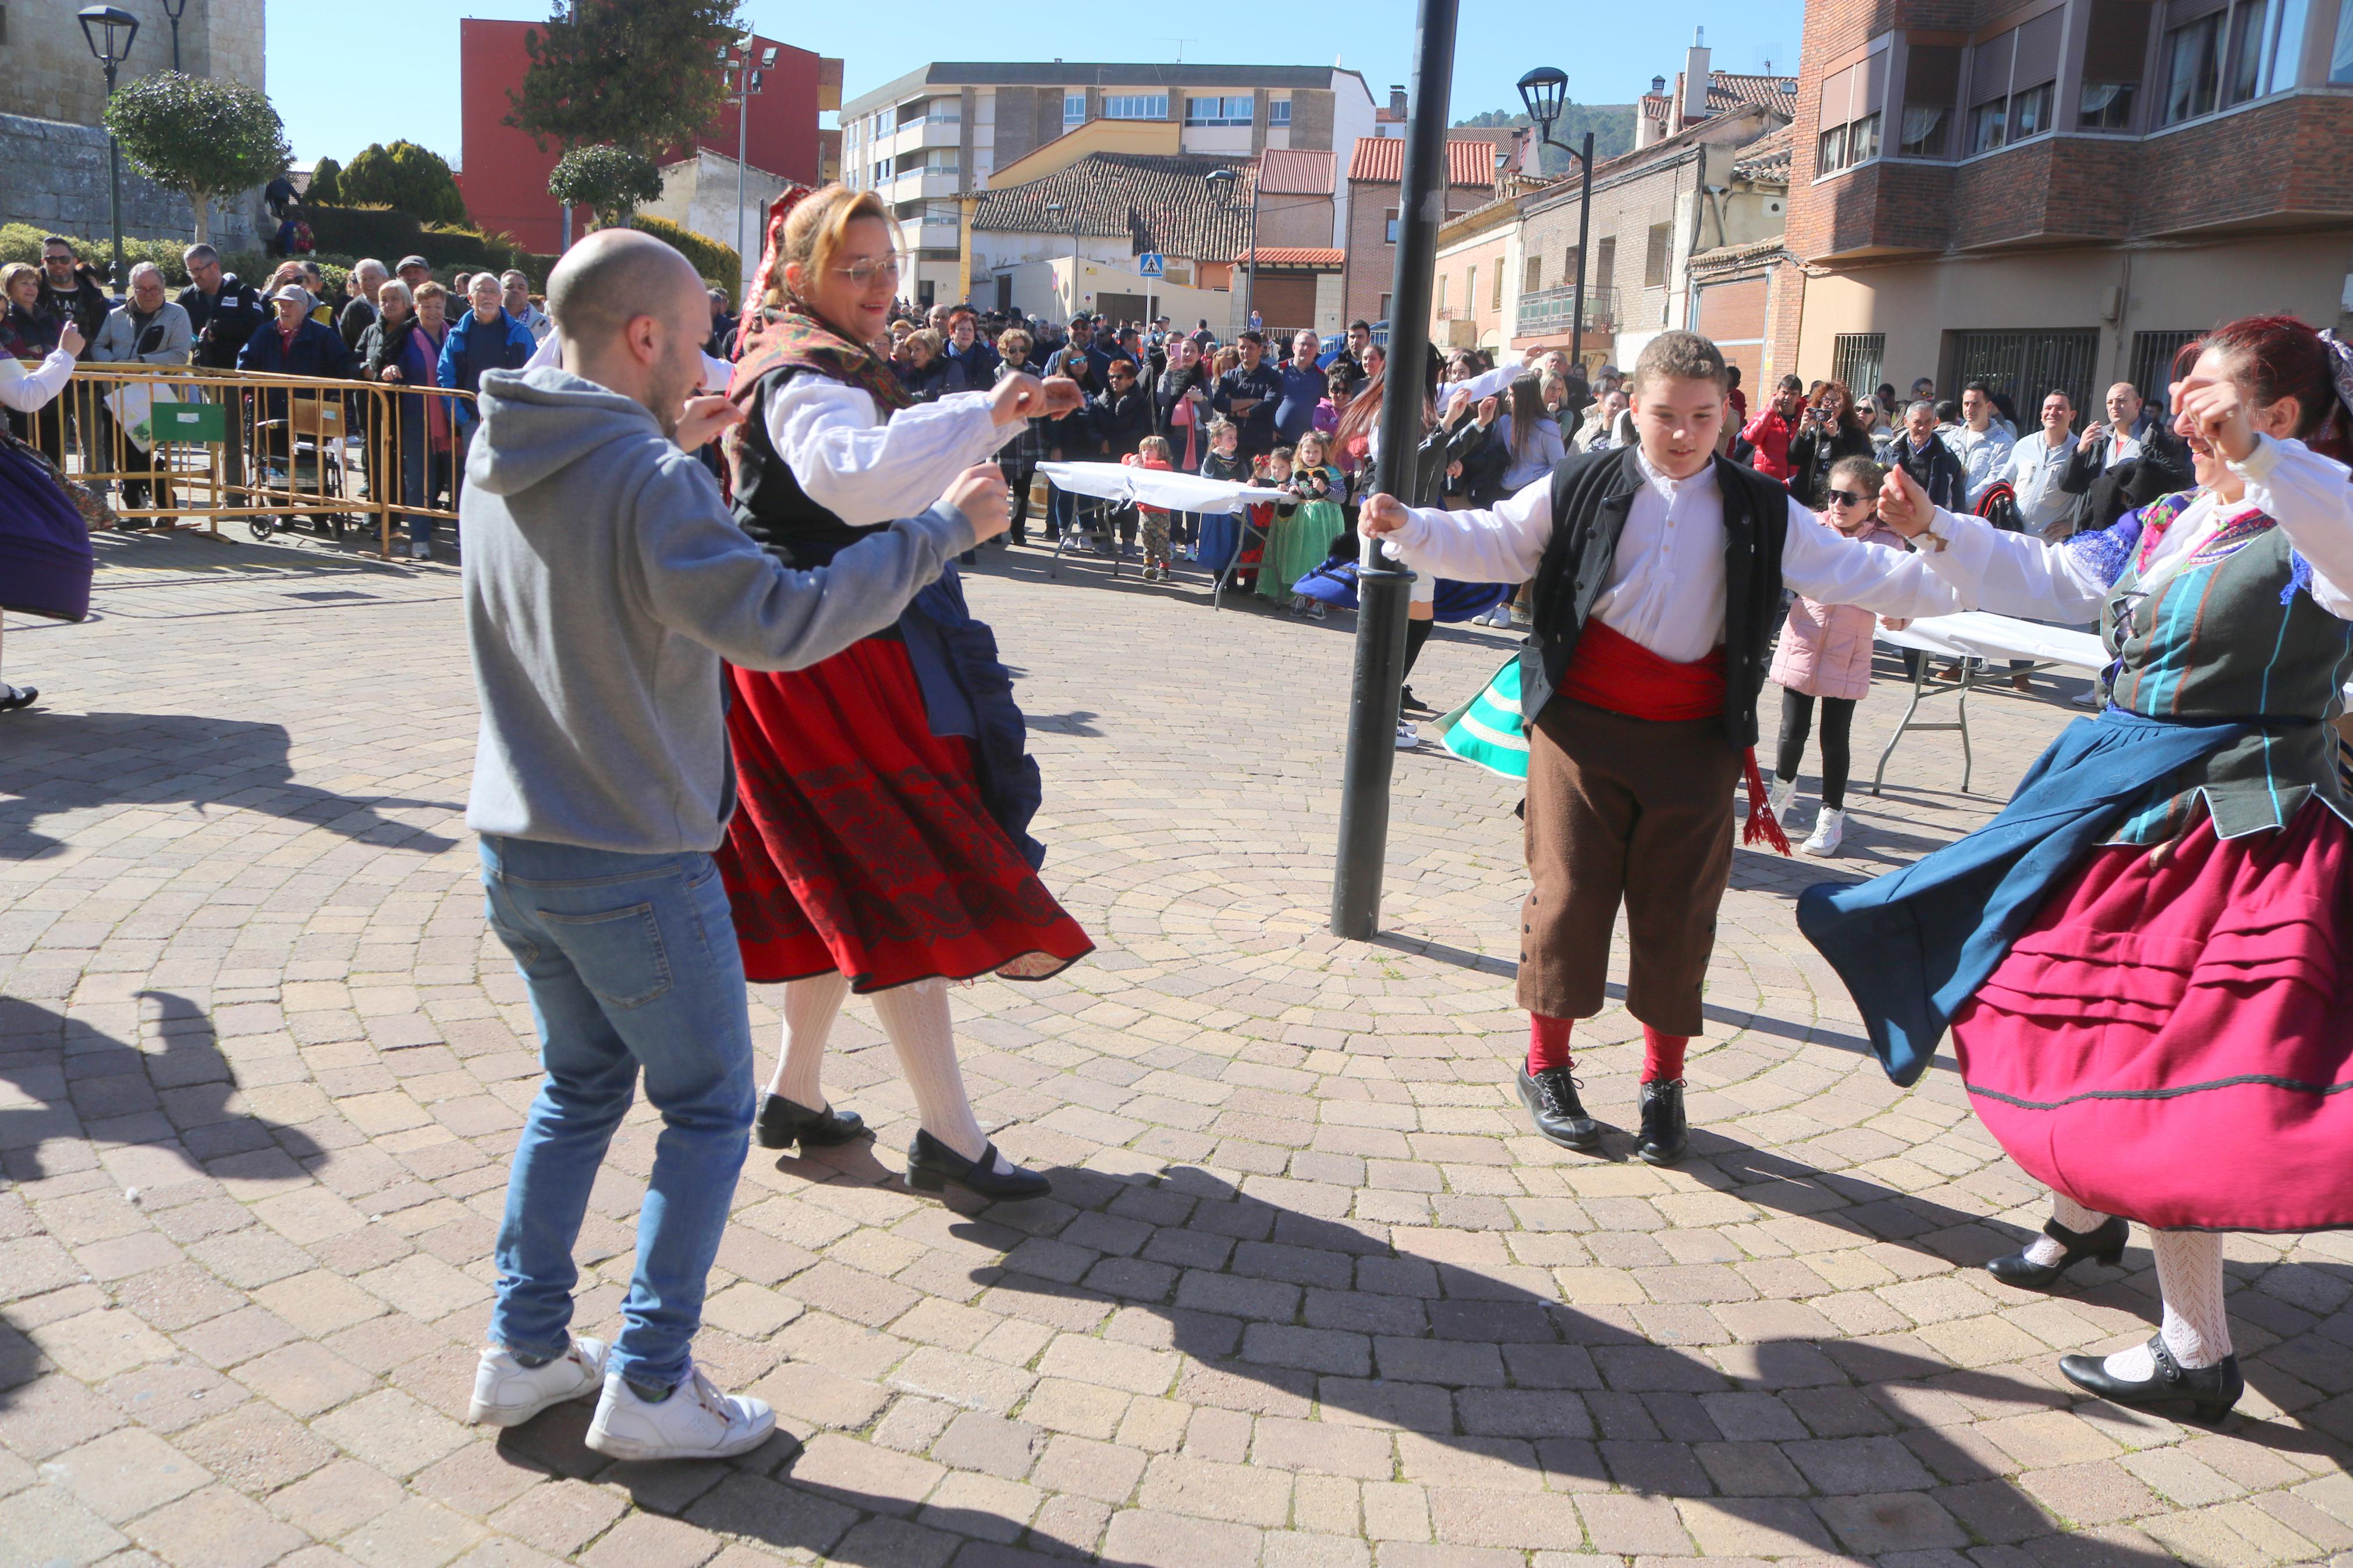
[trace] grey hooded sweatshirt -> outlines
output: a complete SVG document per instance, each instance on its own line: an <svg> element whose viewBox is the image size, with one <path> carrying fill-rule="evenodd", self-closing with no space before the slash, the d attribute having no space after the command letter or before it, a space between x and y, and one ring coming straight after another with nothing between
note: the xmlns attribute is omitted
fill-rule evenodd
<svg viewBox="0 0 2353 1568"><path fill-rule="evenodd" d="M806 668L894 623L912 597L936 578L944 561L976 543L971 523L946 503L859 542L821 569L798 573L779 565L733 523L709 471L664 437L652 415L638 403L558 368L485 374L461 505L464 595L481 717L468 821L475 832L637 854L713 850L734 804L725 731L721 660L769 671Z"/></svg>

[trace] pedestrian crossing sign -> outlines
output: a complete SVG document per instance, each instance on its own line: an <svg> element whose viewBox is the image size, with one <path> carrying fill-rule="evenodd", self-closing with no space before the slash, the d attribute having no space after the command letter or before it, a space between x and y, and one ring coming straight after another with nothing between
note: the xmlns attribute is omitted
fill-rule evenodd
<svg viewBox="0 0 2353 1568"><path fill-rule="evenodd" d="M1165 275L1165 260L1162 253L1148 252L1142 255L1138 261L1140 276L1148 279L1159 279Z"/></svg>

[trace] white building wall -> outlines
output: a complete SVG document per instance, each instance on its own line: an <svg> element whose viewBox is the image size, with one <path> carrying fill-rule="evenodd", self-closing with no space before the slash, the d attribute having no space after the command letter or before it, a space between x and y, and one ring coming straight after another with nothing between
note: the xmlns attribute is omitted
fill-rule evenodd
<svg viewBox="0 0 2353 1568"><path fill-rule="evenodd" d="M1356 76L1335 71L1333 79L1333 151L1335 162L1335 226L1332 247L1345 249L1350 231L1349 221L1350 189L1346 175L1356 140L1375 134L1374 105L1366 88Z"/></svg>

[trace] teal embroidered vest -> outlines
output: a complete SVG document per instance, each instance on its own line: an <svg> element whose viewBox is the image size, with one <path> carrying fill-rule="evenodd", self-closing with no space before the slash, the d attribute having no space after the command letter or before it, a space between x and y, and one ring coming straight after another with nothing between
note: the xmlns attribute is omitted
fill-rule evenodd
<svg viewBox="0 0 2353 1568"><path fill-rule="evenodd" d="M2247 736L2182 775L2130 816L2113 841L2152 845L2174 838L2195 824L2201 805L2224 838L2284 826L2312 796L2353 823L2353 804L2336 770L2334 733L2321 722L2342 710L2341 690L2353 667L2353 627L2313 601L2308 569L2274 521L2258 511L2228 522L2152 595L2139 587L2159 539L2197 495L2188 491L2154 502L2141 512L2139 534L2113 586L2103 617L2104 642L2116 659L2106 684L2115 705L2159 721L2235 720L2257 725Z"/></svg>

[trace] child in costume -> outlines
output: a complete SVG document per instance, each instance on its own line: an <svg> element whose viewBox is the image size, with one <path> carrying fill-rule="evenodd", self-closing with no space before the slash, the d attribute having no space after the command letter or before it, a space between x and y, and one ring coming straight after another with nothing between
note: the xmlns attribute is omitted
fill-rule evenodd
<svg viewBox="0 0 2353 1568"><path fill-rule="evenodd" d="M1170 549L1170 514L1166 508L1139 503L1137 507L1140 520L1144 557L1144 574L1146 581L1165 579L1168 571ZM1155 436L1143 438L1136 452L1122 458L1123 465L1160 471L1175 471L1167 439Z"/></svg>
<svg viewBox="0 0 2353 1568"><path fill-rule="evenodd" d="M1367 501L1359 525L1417 571L1467 582L1534 583L1533 631L1520 661L1520 710L1528 722L1526 845L1533 886L1524 909L1517 998L1532 1020L1519 1091L1539 1133L1573 1149L1598 1149L1600 1127L1579 1100L1568 1048L1572 1023L1604 1005L1613 922L1624 905L1631 949L1625 1003L1645 1033L1638 1154L1651 1163L1673 1163L1688 1145L1682 1069L1687 1044L1703 1027L1701 994L1733 856L1732 796L1745 771L1751 804L1748 835L1788 849L1767 814L1754 756L1756 704L1786 584L1819 601L1911 616L1957 609L1957 596L1910 555L1839 539L1774 481L1715 455L1727 382L1722 353L1699 334L1667 331L1647 343L1635 371L1636 446L1573 457L1492 510L1409 509L1388 496Z"/></svg>

